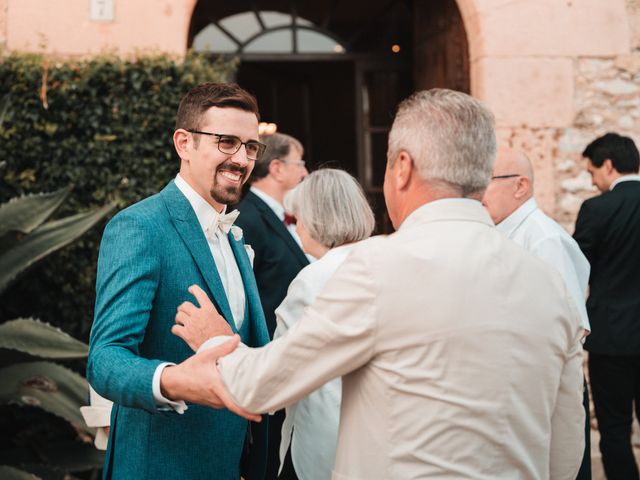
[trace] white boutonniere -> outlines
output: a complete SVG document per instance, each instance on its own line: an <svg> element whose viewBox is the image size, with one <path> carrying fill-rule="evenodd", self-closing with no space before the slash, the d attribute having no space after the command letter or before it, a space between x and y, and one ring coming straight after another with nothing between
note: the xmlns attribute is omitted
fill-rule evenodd
<svg viewBox="0 0 640 480"><path fill-rule="evenodd" d="M250 263L252 268L253 268L254 259L255 257L255 253L251 246L246 244L245 243L244 247L249 258Z"/></svg>
<svg viewBox="0 0 640 480"><path fill-rule="evenodd" d="M243 236L243 232L241 228L235 225L231 226L230 231L236 241L237 241L241 240Z"/></svg>

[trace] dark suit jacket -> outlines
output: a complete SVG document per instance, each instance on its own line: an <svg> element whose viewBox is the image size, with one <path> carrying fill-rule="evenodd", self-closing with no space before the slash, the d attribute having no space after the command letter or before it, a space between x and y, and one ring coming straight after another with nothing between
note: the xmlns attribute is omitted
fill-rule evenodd
<svg viewBox="0 0 640 480"><path fill-rule="evenodd" d="M621 355L632 354L640 354L640 181L626 181L618 184L611 190L584 202L578 215L574 237L591 264L590 285L590 294L587 301L587 309L592 329L592 333L586 339L585 348L592 353Z"/></svg>
<svg viewBox="0 0 640 480"><path fill-rule="evenodd" d="M255 252L254 271L270 337L272 338L276 327L275 311L286 295L288 286L302 268L310 263L304 253L281 220L276 215L266 203L250 191L236 207L241 213L235 223L243 229L245 243L251 246Z"/></svg>

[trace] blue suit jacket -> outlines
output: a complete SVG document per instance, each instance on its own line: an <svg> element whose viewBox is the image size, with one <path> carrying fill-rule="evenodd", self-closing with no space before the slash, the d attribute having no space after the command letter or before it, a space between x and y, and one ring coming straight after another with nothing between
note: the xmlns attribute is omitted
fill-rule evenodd
<svg viewBox="0 0 640 480"><path fill-rule="evenodd" d="M171 333L177 307L186 300L195 301L186 289L193 283L202 287L231 326L236 331L227 299L206 239L191 205L172 181L159 193L120 212L106 226L100 249L96 286L97 294L87 371L88 380L98 393L114 401L109 442L104 469L104 478L139 479L233 479L239 477L239 465L247 431L247 422L229 411L191 405L183 415L157 410L152 391L152 380L156 367L163 361L179 363L193 354L187 344ZM253 272L242 241L236 241L231 234L229 240L243 279L247 301L245 320L240 332L243 342L250 346L262 346L268 342L268 335ZM265 453L258 445L265 439L254 436L253 454L262 461Z"/></svg>

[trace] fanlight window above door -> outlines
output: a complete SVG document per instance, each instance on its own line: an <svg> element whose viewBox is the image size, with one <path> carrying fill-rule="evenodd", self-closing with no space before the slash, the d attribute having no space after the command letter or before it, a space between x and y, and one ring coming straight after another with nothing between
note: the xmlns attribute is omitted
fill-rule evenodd
<svg viewBox="0 0 640 480"><path fill-rule="evenodd" d="M221 20L212 22L194 37L193 50L205 52L241 54L246 53L275 53L290 54L305 53L340 54L345 53L343 42L332 33L316 26L311 22L294 15L272 11L251 11L229 16Z"/></svg>

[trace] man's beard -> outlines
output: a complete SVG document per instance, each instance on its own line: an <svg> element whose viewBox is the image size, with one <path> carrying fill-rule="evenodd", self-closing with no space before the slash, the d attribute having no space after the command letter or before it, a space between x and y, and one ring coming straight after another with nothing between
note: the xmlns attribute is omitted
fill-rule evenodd
<svg viewBox="0 0 640 480"><path fill-rule="evenodd" d="M234 187L223 187L214 185L213 189L210 192L211 197L218 203L222 205L232 205L238 203L240 199L242 190L242 186Z"/></svg>
<svg viewBox="0 0 640 480"><path fill-rule="evenodd" d="M214 184L210 192L211 198L218 203L224 205L232 205L239 202L242 192L242 187L247 174L247 169L236 165L230 162L225 162L216 168L216 174L214 177ZM222 169L239 173L240 173L243 180L238 186L222 186L217 183L217 172Z"/></svg>

